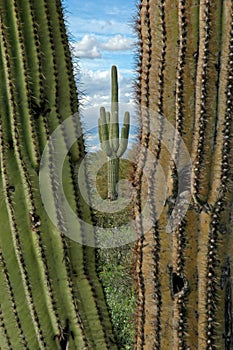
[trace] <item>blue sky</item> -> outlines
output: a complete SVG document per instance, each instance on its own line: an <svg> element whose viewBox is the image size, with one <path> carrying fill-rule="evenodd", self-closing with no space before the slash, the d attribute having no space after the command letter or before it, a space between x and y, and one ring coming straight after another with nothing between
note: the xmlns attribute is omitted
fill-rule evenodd
<svg viewBox="0 0 233 350"><path fill-rule="evenodd" d="M72 43L73 50L78 59L79 72L78 76L80 81L78 84L79 89L84 92L82 113L85 126L89 128L97 124L98 116L98 112L101 105L108 107L110 100L110 69L114 63L118 68L120 92L120 101L123 110L133 111L133 95L132 84L134 64L135 40L132 23L136 10L136 0L130 0L124 1L100 0L92 1L64 0L65 12L68 29L71 34L70 39Z"/></svg>

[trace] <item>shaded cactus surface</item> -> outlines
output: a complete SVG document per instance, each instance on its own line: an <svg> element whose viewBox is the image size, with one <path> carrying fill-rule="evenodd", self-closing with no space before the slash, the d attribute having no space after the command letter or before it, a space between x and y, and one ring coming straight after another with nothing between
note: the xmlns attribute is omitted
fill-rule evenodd
<svg viewBox="0 0 233 350"><path fill-rule="evenodd" d="M0 161L1 165L0 182L1 205L0 216L0 347L5 350L10 349L67 349L69 344L69 349L116 349L111 323L103 292L96 269L96 248L85 246L69 239L62 233L66 215L57 204L57 180L54 168L54 160L56 156L50 147L49 170L47 185L54 195L51 200L56 216L57 229L50 221L45 211L40 197L39 184L39 169L42 152L53 131L67 118L78 111L78 102L72 64L60 1L40 0L0 0L0 80L1 84L0 105ZM91 224L93 220L92 213L83 200L76 185L74 167L85 154L83 138L79 137L68 153L63 168L63 175L66 180L63 184L64 190L72 208L79 216L80 224L77 228L77 236L85 243L85 229L82 224L81 219ZM80 120L76 116L73 120L72 132L81 135ZM62 128L64 145L69 136ZM95 239L94 228L91 236Z"/></svg>
<svg viewBox="0 0 233 350"><path fill-rule="evenodd" d="M117 70L116 66L112 66L111 73L111 113L106 111L104 107L100 107L100 117L98 121L98 125L99 137L102 149L108 157L108 198L111 200L116 200L118 196L118 191L117 186L119 179L119 161L122 156L125 152L127 148L128 142L130 123L130 117L129 112L125 112L123 125L121 131L121 137L119 141L119 113L118 90L118 85Z"/></svg>
<svg viewBox="0 0 233 350"><path fill-rule="evenodd" d="M179 350L188 349L208 350L219 349L229 350L233 348L232 315L232 254L233 250L232 227L232 188L232 163L233 61L233 2L218 0L180 0L176 2L171 0L142 0L139 4L139 10L136 26L138 34L139 55L138 64L137 97L141 119L141 150L134 181L137 189L135 213L139 237L136 250L137 262L137 280L138 300L135 349ZM146 218L141 215L143 210L141 199L143 195L141 186L143 170L149 165L151 152L155 158L151 174L148 178L149 198L149 214ZM162 214L158 216L158 196L162 195L156 177L160 164L163 168L168 186ZM184 141L192 162L192 168L184 167L180 172L176 166L182 163L180 139ZM173 151L168 150L164 141L166 134L164 118L174 127ZM181 200L185 191L191 194L191 200L185 217L180 220L178 215L183 209ZM151 129L157 114L156 127L159 136L156 140ZM172 213L179 225L171 225L169 232L167 227ZM151 228L144 232L144 221L150 219L152 223ZM182 192L178 185L180 178L184 184Z"/></svg>

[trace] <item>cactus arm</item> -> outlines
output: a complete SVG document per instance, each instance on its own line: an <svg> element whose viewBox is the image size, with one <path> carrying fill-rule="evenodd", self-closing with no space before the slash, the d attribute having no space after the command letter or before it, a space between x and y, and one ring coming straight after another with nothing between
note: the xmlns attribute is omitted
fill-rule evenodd
<svg viewBox="0 0 233 350"><path fill-rule="evenodd" d="M127 133L129 136L130 122L130 114L129 112L125 112L124 117L123 126L127 128Z"/></svg>
<svg viewBox="0 0 233 350"><path fill-rule="evenodd" d="M119 157L120 158L125 152L127 148L128 144L128 140L129 130L128 132L127 127L123 126L121 132L121 139L119 147L117 153L117 157Z"/></svg>
<svg viewBox="0 0 233 350"><path fill-rule="evenodd" d="M127 148L128 144L129 133L130 125L130 117L129 112L125 112L124 119L124 123L121 132L121 139L119 147L117 151L117 157L119 157L119 158L123 155Z"/></svg>
<svg viewBox="0 0 233 350"><path fill-rule="evenodd" d="M100 118L98 118L98 134L100 142L101 144L103 142L101 128L102 126Z"/></svg>
<svg viewBox="0 0 233 350"><path fill-rule="evenodd" d="M110 124L110 114L111 116L110 112L107 111L106 114L106 121L109 126Z"/></svg>
<svg viewBox="0 0 233 350"><path fill-rule="evenodd" d="M100 110L100 117L98 121L99 126L98 131L99 129L99 137L101 145L101 147L106 154L107 156L111 156L112 152L110 145L109 138L109 125L107 122L106 116L106 112L104 107L101 107Z"/></svg>

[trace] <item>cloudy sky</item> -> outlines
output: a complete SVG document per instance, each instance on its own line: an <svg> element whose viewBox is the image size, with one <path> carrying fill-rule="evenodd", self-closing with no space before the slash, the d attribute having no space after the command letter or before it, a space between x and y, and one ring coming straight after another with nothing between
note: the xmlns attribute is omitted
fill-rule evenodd
<svg viewBox="0 0 233 350"><path fill-rule="evenodd" d="M136 12L136 0L121 0L117 1L109 0L88 0L84 1L78 0L64 0L65 12L69 31L72 35L70 37L75 55L78 57L79 72L78 76L80 80L78 84L80 90L84 92L82 114L86 129L97 125L99 107L103 105L107 107L110 101L110 69L114 63L118 68L120 91L120 100L123 110L133 110L132 99L133 95L132 90L132 83L134 64L134 50L135 36L132 28L133 18Z"/></svg>

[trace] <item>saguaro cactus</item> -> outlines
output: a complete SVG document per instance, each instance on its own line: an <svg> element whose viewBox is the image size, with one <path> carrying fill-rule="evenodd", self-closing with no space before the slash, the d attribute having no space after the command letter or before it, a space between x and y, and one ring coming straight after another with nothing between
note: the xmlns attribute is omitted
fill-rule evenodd
<svg viewBox="0 0 233 350"><path fill-rule="evenodd" d="M108 197L111 201L116 200L118 196L118 192L117 185L119 178L119 160L126 150L127 149L129 133L130 123L130 117L129 112L125 112L124 117L124 121L121 132L121 138L119 142L119 118L118 91L118 85L117 70L116 66L112 66L111 73L111 84L112 88L111 93L111 113L106 111L104 107L100 107L100 117L98 121L99 139L100 139L101 147L108 157Z"/></svg>
<svg viewBox="0 0 233 350"><path fill-rule="evenodd" d="M55 196L51 198L56 216L58 229L51 223L45 211L40 197L38 176L41 154L54 129L70 116L78 111L78 103L70 53L63 18L60 0L0 0L0 83L1 87L0 102L0 191L1 199L0 222L0 347L5 350L10 349L69 349L85 349L116 349L112 328L102 288L96 270L96 248L85 246L69 239L62 232L64 220L63 213L57 205L56 193L57 185L53 162L55 156L50 148L48 184ZM85 153L83 140L80 136L69 152L63 167L64 181L64 190L71 206L81 219L91 224L93 220L92 213L83 200L76 186L74 166ZM73 132L81 135L81 126L78 118L73 118ZM85 242L85 230L81 220L76 234ZM64 145L69 136L63 128ZM93 229L93 242L96 234Z"/></svg>
<svg viewBox="0 0 233 350"><path fill-rule="evenodd" d="M233 196L232 169L233 149L232 145L233 79L233 2L220 0L141 0L139 6L139 13L136 24L139 41L139 72L137 84L137 98L141 115L141 150L134 182L137 189L135 213L139 237L137 247L137 277L138 299L136 349L178 350L191 349L205 350L222 349L229 350L233 348L232 299L232 269L233 259L232 210ZM142 174L149 161L149 152L154 154L154 164L150 175L147 179L149 191L149 217L143 218L142 195ZM168 190L161 215L157 216L158 202L155 198L158 191L156 175L160 163L167 178ZM192 159L192 168L186 167L178 171L177 164L182 161L180 154L181 145L182 138ZM182 210L182 191L179 185L183 185L183 192L191 193L191 202L184 218L179 223L179 210ZM166 130L164 117L174 128L173 153L166 148L165 137ZM152 129L155 113L158 117L156 128L159 137L155 140ZM171 213L178 224L167 229ZM151 220L151 227L147 232L143 229L145 220ZM181 204L181 208L177 208L177 203Z"/></svg>

